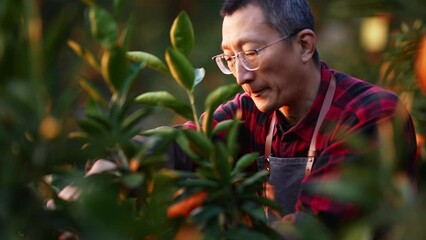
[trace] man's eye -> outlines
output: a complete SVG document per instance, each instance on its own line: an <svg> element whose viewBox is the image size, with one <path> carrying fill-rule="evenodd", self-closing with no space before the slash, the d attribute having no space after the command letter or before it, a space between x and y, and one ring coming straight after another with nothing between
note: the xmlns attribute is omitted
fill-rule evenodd
<svg viewBox="0 0 426 240"><path fill-rule="evenodd" d="M223 57L225 61L229 62L233 61L233 57L228 55L226 55Z"/></svg>
<svg viewBox="0 0 426 240"><path fill-rule="evenodd" d="M243 53L245 54L245 55L249 57L256 55L256 52L254 51L247 51Z"/></svg>

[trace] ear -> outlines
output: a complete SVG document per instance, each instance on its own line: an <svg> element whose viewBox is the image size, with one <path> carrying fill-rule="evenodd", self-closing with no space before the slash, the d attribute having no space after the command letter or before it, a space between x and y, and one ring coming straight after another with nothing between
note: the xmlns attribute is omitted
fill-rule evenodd
<svg viewBox="0 0 426 240"><path fill-rule="evenodd" d="M316 35L312 30L308 29L304 29L297 34L297 41L300 47L301 52L301 59L303 63L305 63L311 60L315 52L316 48Z"/></svg>

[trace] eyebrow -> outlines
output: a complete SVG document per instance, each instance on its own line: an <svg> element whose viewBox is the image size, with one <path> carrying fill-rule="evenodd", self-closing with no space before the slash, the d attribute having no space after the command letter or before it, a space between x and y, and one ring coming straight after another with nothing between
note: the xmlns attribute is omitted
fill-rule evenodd
<svg viewBox="0 0 426 240"><path fill-rule="evenodd" d="M244 37L246 38L239 39L235 42L237 43L228 44L224 44L223 41L221 45L221 50L230 49L231 49L231 45L235 45L236 46L241 47L248 43L256 43L260 42L255 40L255 39ZM240 50L242 50L241 48Z"/></svg>

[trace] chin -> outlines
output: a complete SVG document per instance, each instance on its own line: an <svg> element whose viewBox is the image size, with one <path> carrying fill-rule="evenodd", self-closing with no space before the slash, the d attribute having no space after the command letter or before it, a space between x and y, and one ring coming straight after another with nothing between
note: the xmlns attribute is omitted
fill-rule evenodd
<svg viewBox="0 0 426 240"><path fill-rule="evenodd" d="M258 110L262 112L267 113L274 111L274 108L272 106L264 104L256 103L255 101L255 104Z"/></svg>

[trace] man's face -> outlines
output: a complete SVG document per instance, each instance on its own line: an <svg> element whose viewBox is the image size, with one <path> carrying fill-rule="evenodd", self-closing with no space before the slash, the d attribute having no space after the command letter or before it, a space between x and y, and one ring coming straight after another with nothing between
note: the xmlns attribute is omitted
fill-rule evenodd
<svg viewBox="0 0 426 240"><path fill-rule="evenodd" d="M285 41L281 41L257 53L260 60L260 68L255 71L249 71L244 68L239 60L236 61L236 67L234 74L238 84L240 84L244 90L254 101L258 109L263 112L270 112L279 108L290 105L294 102L301 87L297 82L299 73L302 70L297 66L300 65L297 52L292 44ZM241 51L253 50L264 46L273 42L282 37L277 31L266 24L261 9L253 4L238 10L231 15L224 18L222 32L222 46L223 50L226 55L234 55Z"/></svg>

